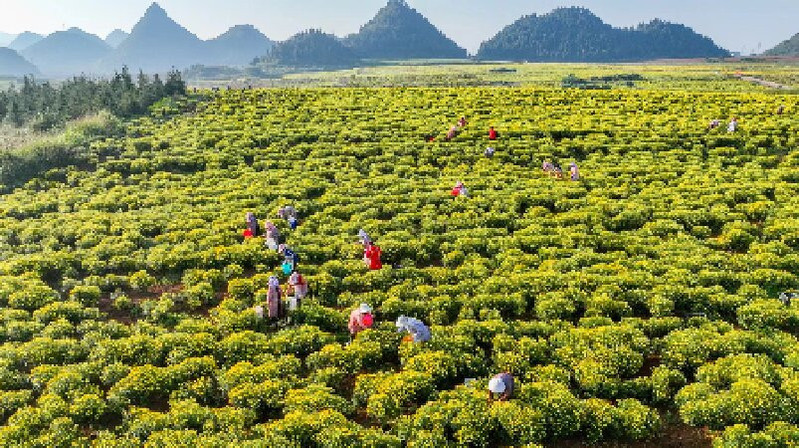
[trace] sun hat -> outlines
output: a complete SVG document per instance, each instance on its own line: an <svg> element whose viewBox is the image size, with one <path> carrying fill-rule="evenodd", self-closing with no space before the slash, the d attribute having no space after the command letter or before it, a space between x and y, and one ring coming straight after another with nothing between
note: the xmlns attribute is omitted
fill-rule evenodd
<svg viewBox="0 0 799 448"><path fill-rule="evenodd" d="M401 329L405 327L406 326L408 322L408 318L405 316L403 315L398 317L396 322L396 326Z"/></svg>
<svg viewBox="0 0 799 448"><path fill-rule="evenodd" d="M372 308L367 304L365 303L361 303L359 309L360 312L365 314L370 313L372 312Z"/></svg>
<svg viewBox="0 0 799 448"><path fill-rule="evenodd" d="M489 382L488 388L490 392L500 394L505 392L506 386L504 382L499 378L492 378Z"/></svg>

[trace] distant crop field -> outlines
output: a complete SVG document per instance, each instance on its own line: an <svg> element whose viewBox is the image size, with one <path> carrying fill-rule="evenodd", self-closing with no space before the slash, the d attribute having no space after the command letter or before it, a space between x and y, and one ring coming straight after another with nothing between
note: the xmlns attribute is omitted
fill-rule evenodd
<svg viewBox="0 0 799 448"><path fill-rule="evenodd" d="M421 87L560 87L564 78L571 75L581 78L602 78L621 75L637 75L644 79L628 85L615 84L616 88L624 87L636 89L661 90L747 92L764 92L770 89L736 79L736 74L743 73L799 88L796 79L799 63L795 61L754 63L745 61L708 63L703 61L638 64L529 64L437 63L433 61L416 61L400 65L380 65L345 70L321 71L288 74L272 79L255 79L243 77L238 79L222 80L191 81L192 87L206 88L287 87L377 87L398 86Z"/></svg>

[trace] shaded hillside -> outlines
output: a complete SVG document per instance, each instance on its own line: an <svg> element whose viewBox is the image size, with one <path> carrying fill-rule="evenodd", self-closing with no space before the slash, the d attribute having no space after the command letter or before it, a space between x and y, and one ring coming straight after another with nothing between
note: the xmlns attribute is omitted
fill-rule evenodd
<svg viewBox="0 0 799 448"><path fill-rule="evenodd" d="M252 25L239 25L231 28L225 33L213 39L206 42L206 44L211 62L218 65L224 65L243 66L251 63L255 58L265 56L274 45L274 43Z"/></svg>
<svg viewBox="0 0 799 448"><path fill-rule="evenodd" d="M289 39L274 46L267 57L262 60L270 65L276 65L290 67L350 67L358 63L358 57L336 37L318 30L309 30L297 34Z"/></svg>
<svg viewBox="0 0 799 448"><path fill-rule="evenodd" d="M586 8L558 8L548 14L540 16L535 15L525 16L501 31L495 36L481 45L478 57L485 60L520 60L554 62L588 62L627 61L668 58L724 57L730 54L716 45L708 38L700 35L687 27L658 20L633 28L619 29L608 25Z"/></svg>
<svg viewBox="0 0 799 448"><path fill-rule="evenodd" d="M681 24L676 24L656 19L649 23L640 25L633 31L627 33L627 42L631 42L621 49L628 48L633 59L684 58L722 57L730 56L729 52L719 47L709 38L699 34L689 27ZM642 43L638 48L638 52L634 52L636 40ZM627 59L623 53L622 59Z"/></svg>
<svg viewBox="0 0 799 448"><path fill-rule="evenodd" d="M0 77L20 77L26 75L34 75L39 74L38 69L15 51L9 48L0 47Z"/></svg>
<svg viewBox="0 0 799 448"><path fill-rule="evenodd" d="M799 32L788 40L782 42L773 48L768 50L763 54L770 56L799 56Z"/></svg>
<svg viewBox="0 0 799 448"><path fill-rule="evenodd" d="M348 36L345 40L345 44L351 48L359 57L371 59L432 59L467 58L467 52L447 37L427 20L424 16L410 6L403 0L389 0L388 4L378 11L377 15L362 27L358 33Z"/></svg>
<svg viewBox="0 0 799 448"><path fill-rule="evenodd" d="M10 48L18 52L22 51L39 42L44 39L44 36L36 33L30 32L24 32L18 36L7 46Z"/></svg>
<svg viewBox="0 0 799 448"><path fill-rule="evenodd" d="M24 57L38 67L45 76L66 76L83 73L96 73L95 66L98 61L110 53L111 49L103 40L96 36L85 32L77 28L70 28L69 30L56 32L48 36L39 42L20 52Z"/></svg>

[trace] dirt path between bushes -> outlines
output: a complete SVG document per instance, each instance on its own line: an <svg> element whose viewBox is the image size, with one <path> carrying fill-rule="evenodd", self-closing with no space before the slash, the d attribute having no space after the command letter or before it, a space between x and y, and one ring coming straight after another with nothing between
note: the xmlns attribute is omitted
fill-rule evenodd
<svg viewBox="0 0 799 448"><path fill-rule="evenodd" d="M741 80L757 84L766 87L774 89L783 90L789 90L793 89L792 87L774 82L765 80L758 78L750 76L739 75L735 75L735 77Z"/></svg>

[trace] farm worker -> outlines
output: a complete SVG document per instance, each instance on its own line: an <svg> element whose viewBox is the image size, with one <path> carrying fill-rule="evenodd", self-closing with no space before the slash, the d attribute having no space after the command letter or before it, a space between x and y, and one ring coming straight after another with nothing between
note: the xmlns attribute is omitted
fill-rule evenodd
<svg viewBox="0 0 799 448"><path fill-rule="evenodd" d="M777 115L782 115L784 111L785 108L784 105L780 105L777 109Z"/></svg>
<svg viewBox="0 0 799 448"><path fill-rule="evenodd" d="M512 396L514 389L514 378L509 372L504 372L494 376L489 382L488 388L489 392L489 400L493 399L494 394L499 395L499 401L506 401Z"/></svg>
<svg viewBox="0 0 799 448"><path fill-rule="evenodd" d="M298 215L296 209L292 206L289 205L281 208L278 213L278 215L281 219L285 219L288 223L291 229L294 230L297 228L298 222Z"/></svg>
<svg viewBox="0 0 799 448"><path fill-rule="evenodd" d="M267 221L264 225L265 232L272 235L276 241L280 239L280 233L278 229L271 221Z"/></svg>
<svg viewBox="0 0 799 448"><path fill-rule="evenodd" d="M308 293L308 285L306 281L302 275L295 271L291 275L288 281L290 291L292 291L294 296L298 301L306 297Z"/></svg>
<svg viewBox="0 0 799 448"><path fill-rule="evenodd" d="M285 206L279 209L278 214L278 216L282 219L288 220L290 217L294 217L296 219L298 215L296 209L292 206L288 205L290 206Z"/></svg>
<svg viewBox="0 0 799 448"><path fill-rule="evenodd" d="M429 135L425 135L424 140L425 138L425 142L434 142L435 140L435 135L431 134L427 134Z"/></svg>
<svg viewBox="0 0 799 448"><path fill-rule="evenodd" d="M266 243L267 247L271 250L278 250L279 246L280 235L279 231L274 224L269 221L265 222L265 233Z"/></svg>
<svg viewBox="0 0 799 448"><path fill-rule="evenodd" d="M254 312L258 320L262 320L264 317L264 313L265 311L263 306L259 305L258 305L254 307Z"/></svg>
<svg viewBox="0 0 799 448"><path fill-rule="evenodd" d="M359 239L361 244L365 247L366 245L371 243L372 241L370 237L367 232L363 229L360 229L358 233Z"/></svg>
<svg viewBox="0 0 799 448"><path fill-rule="evenodd" d="M448 141L453 139L458 133L458 129L455 125L454 127L453 125L447 134L446 139Z"/></svg>
<svg viewBox="0 0 799 448"><path fill-rule="evenodd" d="M549 161L544 161L542 165L542 169L544 173L551 175L554 173L555 168L554 164Z"/></svg>
<svg viewBox="0 0 799 448"><path fill-rule="evenodd" d="M580 176L579 174L579 170L575 162L570 163L570 176L572 181L576 181L579 180Z"/></svg>
<svg viewBox="0 0 799 448"><path fill-rule="evenodd" d="M246 239L250 239L254 236L252 231L248 228L243 231L243 237Z"/></svg>
<svg viewBox="0 0 799 448"><path fill-rule="evenodd" d="M281 244L278 249L279 253L284 256L284 261L282 266L284 274L289 275L295 270L299 260L298 255L294 251L284 244Z"/></svg>
<svg viewBox="0 0 799 448"><path fill-rule="evenodd" d="M352 339L361 331L371 328L373 324L372 308L367 304L363 303L351 312L348 324L348 328Z"/></svg>
<svg viewBox="0 0 799 448"><path fill-rule="evenodd" d="M458 126L462 128L466 126L468 123L465 118L465 117L462 116L459 120L458 122Z"/></svg>
<svg viewBox="0 0 799 448"><path fill-rule="evenodd" d="M721 124L720 120L716 119L713 119L708 126L708 130L709 128L710 130L718 128Z"/></svg>
<svg viewBox="0 0 799 448"><path fill-rule="evenodd" d="M493 147L487 147L484 153L485 156L490 158L494 156L495 150Z"/></svg>
<svg viewBox="0 0 799 448"><path fill-rule="evenodd" d="M364 259L367 263L368 268L371 270L378 270L382 269L382 263L381 259L382 251L377 245L371 243L366 246L364 254Z"/></svg>
<svg viewBox="0 0 799 448"><path fill-rule="evenodd" d="M259 228L257 220L253 212L248 212L245 217L246 225L247 229L251 232L253 236L258 236L259 232Z"/></svg>
<svg viewBox="0 0 799 448"><path fill-rule="evenodd" d="M295 230L298 224L298 214L295 208L289 205L284 207L279 210L278 214L281 218L286 220L292 230Z"/></svg>
<svg viewBox="0 0 799 448"><path fill-rule="evenodd" d="M489 140L497 140L499 136L498 132L497 132L493 126L491 126L489 130Z"/></svg>
<svg viewBox="0 0 799 448"><path fill-rule="evenodd" d="M364 244L363 260L364 264L369 268L371 264L371 260L369 258L370 253L370 249L373 244L371 241L369 242Z"/></svg>
<svg viewBox="0 0 799 448"><path fill-rule="evenodd" d="M468 197L468 191L462 181L458 181L451 191L451 195L455 197L463 196L464 197Z"/></svg>
<svg viewBox="0 0 799 448"><path fill-rule="evenodd" d="M429 328L420 320L402 315L397 318L396 325L399 332L407 331L412 339L415 343L430 341L431 335Z"/></svg>
<svg viewBox="0 0 799 448"><path fill-rule="evenodd" d="M279 281L276 276L271 276L268 282L267 307L268 317L271 319L279 318L280 316L281 291Z"/></svg>
<svg viewBox="0 0 799 448"><path fill-rule="evenodd" d="M554 169L553 171L555 178L560 179L562 179L562 169L559 164L555 163L554 165Z"/></svg>
<svg viewBox="0 0 799 448"><path fill-rule="evenodd" d="M281 269L284 275L289 275L293 272L294 268L292 262L287 259L281 264Z"/></svg>
<svg viewBox="0 0 799 448"><path fill-rule="evenodd" d="M734 117L730 122L727 129L728 133L733 133L737 131L738 126L738 122L737 118Z"/></svg>

